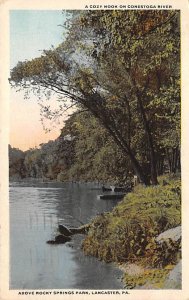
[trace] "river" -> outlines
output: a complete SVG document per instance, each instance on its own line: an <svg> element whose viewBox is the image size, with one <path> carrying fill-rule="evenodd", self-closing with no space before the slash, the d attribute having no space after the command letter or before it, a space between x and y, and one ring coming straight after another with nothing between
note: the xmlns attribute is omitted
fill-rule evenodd
<svg viewBox="0 0 189 300"><path fill-rule="evenodd" d="M96 214L111 210L117 202L113 199L108 201L96 199L101 190L94 189L94 185L90 184L42 182L32 181L10 182L10 289L122 289L121 277L122 275L121 271L111 264L104 263L93 257L85 256L81 249L81 243L84 235L74 235L70 243L55 245L46 244L46 241L54 238L57 232L57 228L58 224L63 224L69 227L80 226L80 221L87 224Z"/></svg>

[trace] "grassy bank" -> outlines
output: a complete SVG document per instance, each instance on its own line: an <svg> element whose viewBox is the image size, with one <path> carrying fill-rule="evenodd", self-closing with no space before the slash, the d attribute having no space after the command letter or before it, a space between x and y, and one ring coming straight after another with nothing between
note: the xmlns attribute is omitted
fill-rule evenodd
<svg viewBox="0 0 189 300"><path fill-rule="evenodd" d="M115 262L120 264L129 263L136 263L145 268L147 267L147 271L144 271L142 275L133 276L125 275L126 282L132 286L143 284L151 277L156 278L158 283L158 278L164 278L180 257L180 242L166 242L160 245L155 242L155 237L162 232L177 226L181 223L181 196L180 179L175 176L163 176L159 178L159 185L154 187L145 187L141 185L137 186L132 193L127 194L123 201L118 204L111 213L105 213L98 216L93 220L91 228L83 243L84 252L88 255L92 255L107 262ZM154 267L156 271L154 274Z"/></svg>

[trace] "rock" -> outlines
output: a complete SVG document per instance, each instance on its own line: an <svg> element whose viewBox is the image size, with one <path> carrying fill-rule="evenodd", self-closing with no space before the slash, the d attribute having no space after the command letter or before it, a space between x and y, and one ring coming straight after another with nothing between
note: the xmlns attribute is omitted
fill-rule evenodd
<svg viewBox="0 0 189 300"><path fill-rule="evenodd" d="M83 225L78 228L69 228L69 229L66 227L62 225L59 225L58 228L59 232L65 236L70 236L76 234L86 234L88 231L90 227L90 224L85 224Z"/></svg>
<svg viewBox="0 0 189 300"><path fill-rule="evenodd" d="M59 225L58 228L60 233L64 235L64 236L68 236L72 235L72 233L67 227L63 225Z"/></svg>
<svg viewBox="0 0 189 300"><path fill-rule="evenodd" d="M181 240L181 226L177 226L177 227L170 229L162 233L158 236L156 238L156 242L160 243L160 244L165 241L168 241L170 239L175 242L179 240L180 238Z"/></svg>
<svg viewBox="0 0 189 300"><path fill-rule="evenodd" d="M56 236L55 239L56 240L50 240L45 243L52 244L62 244L67 242L71 240L71 238L67 236L61 234L61 235Z"/></svg>
<svg viewBox="0 0 189 300"><path fill-rule="evenodd" d="M143 274L145 270L144 268L134 263L127 263L125 264L121 264L119 267L122 271L126 273L130 276L137 276Z"/></svg>
<svg viewBox="0 0 189 300"><path fill-rule="evenodd" d="M62 243L63 243L67 242L71 240L71 238L62 234L55 237L55 242Z"/></svg>
<svg viewBox="0 0 189 300"><path fill-rule="evenodd" d="M49 244L55 244L57 243L53 240L50 240L45 243Z"/></svg>
<svg viewBox="0 0 189 300"><path fill-rule="evenodd" d="M182 287L182 268L181 259L178 264L175 266L173 270L171 270L166 281L165 282L165 287L163 288L168 289L181 289Z"/></svg>

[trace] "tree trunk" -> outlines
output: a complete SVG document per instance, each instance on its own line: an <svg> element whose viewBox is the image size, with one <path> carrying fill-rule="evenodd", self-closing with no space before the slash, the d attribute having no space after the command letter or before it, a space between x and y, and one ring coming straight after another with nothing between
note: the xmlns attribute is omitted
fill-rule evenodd
<svg viewBox="0 0 189 300"><path fill-rule="evenodd" d="M151 178L152 185L157 185L158 183L157 177L156 162L155 153L154 148L152 135L149 127L148 120L147 120L145 112L139 92L136 93L139 108L143 122L146 135L148 140L150 157Z"/></svg>
<svg viewBox="0 0 189 300"><path fill-rule="evenodd" d="M177 171L180 172L181 170L181 163L180 154L180 150L178 147L178 153L177 166Z"/></svg>
<svg viewBox="0 0 189 300"><path fill-rule="evenodd" d="M97 99L97 95L93 96L93 97L86 95L85 94L86 99L87 97L91 99L91 101L82 104L87 108L88 108L91 113L100 121L104 128L109 132L111 136L122 151L128 155L131 161L131 163L136 174L139 177L140 181L146 185L150 185L150 180L149 182L148 176L145 175L141 166L140 165L133 152L129 145L125 139L121 134L114 121L114 117L113 116L112 117L110 112L109 111L107 116L106 111L106 107L104 107L103 113L102 110L102 104L100 108L98 106L98 100L102 103L102 100L99 94Z"/></svg>
<svg viewBox="0 0 189 300"><path fill-rule="evenodd" d="M131 161L131 163L136 174L139 178L141 182L145 184L146 186L150 185L150 182L148 178L144 173L143 170L135 156L131 148L127 145L126 141L119 136L119 134L116 134L109 125L103 123L104 126L109 132L118 146L122 149L123 153L127 153L125 154L128 155Z"/></svg>
<svg viewBox="0 0 189 300"><path fill-rule="evenodd" d="M169 168L169 173L171 173L172 166L171 163L171 159L170 155L169 150L170 149L166 148L166 156Z"/></svg>
<svg viewBox="0 0 189 300"><path fill-rule="evenodd" d="M160 153L157 158L157 164L156 162L157 169L157 173L158 175L162 175L163 173L164 159L164 155L163 157Z"/></svg>
<svg viewBox="0 0 189 300"><path fill-rule="evenodd" d="M173 173L177 173L175 172L179 171L179 159L180 153L178 145L177 147L172 149L172 159L171 168L172 166L171 172Z"/></svg>

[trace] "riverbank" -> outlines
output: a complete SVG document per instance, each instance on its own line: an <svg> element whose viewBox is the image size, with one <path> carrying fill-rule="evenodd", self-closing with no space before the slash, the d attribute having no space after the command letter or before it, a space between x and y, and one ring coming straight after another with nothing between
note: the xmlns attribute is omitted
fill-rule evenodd
<svg viewBox="0 0 189 300"><path fill-rule="evenodd" d="M167 176L159 177L159 185L152 187L136 186L133 192L127 194L124 199L114 208L112 212L99 215L92 221L89 232L82 245L85 254L95 256L104 261L117 263L125 274L123 279L127 288L166 288L166 283L170 273L181 259L181 237L174 241L169 236L162 242L158 242L157 237L163 232L181 225L181 185L180 178L176 176ZM181 283L176 284L179 288Z"/></svg>

